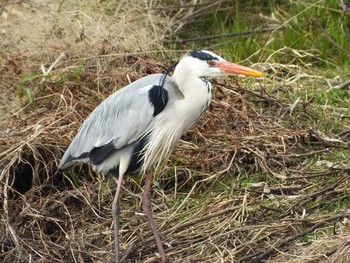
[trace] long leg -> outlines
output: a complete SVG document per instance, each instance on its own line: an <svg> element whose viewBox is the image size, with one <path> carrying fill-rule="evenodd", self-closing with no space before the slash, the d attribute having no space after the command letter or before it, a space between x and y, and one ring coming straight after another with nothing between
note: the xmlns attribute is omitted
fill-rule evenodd
<svg viewBox="0 0 350 263"><path fill-rule="evenodd" d="M112 205L113 216L114 224L114 229L115 249L115 262L118 263L119 263L119 257L120 259L119 250L119 215L120 209L118 203L119 196L121 189L123 181L123 174L120 174L117 183L117 187Z"/></svg>
<svg viewBox="0 0 350 263"><path fill-rule="evenodd" d="M162 245L159 233L155 224L152 212L150 196L150 191L152 179L152 173L151 168L146 174L145 181L145 185L143 195L143 200L142 202L143 210L147 217L152 230L153 234L155 238L158 250L162 263L166 263L167 261L164 249Z"/></svg>

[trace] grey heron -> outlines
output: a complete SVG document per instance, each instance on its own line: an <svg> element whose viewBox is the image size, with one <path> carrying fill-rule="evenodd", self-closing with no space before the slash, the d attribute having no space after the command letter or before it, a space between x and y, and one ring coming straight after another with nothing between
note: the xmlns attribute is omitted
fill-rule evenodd
<svg viewBox="0 0 350 263"><path fill-rule="evenodd" d="M120 194L124 176L139 173L145 174L145 184L142 199L142 206L155 238L160 258L163 263L167 261L158 230L155 224L151 208L150 191L152 176L152 167L160 165L165 160L180 137L194 125L208 107L212 97L213 86L205 77L217 77L227 75L263 76L261 72L226 61L221 57L209 51L201 50L193 50L184 55L174 67L173 77L168 76L169 72L162 74L153 74L142 78L117 91L102 102L88 117L83 123L75 137L64 154L58 166L59 170L65 169L77 163L91 163L92 168L97 172L105 175L109 174L117 177L117 185L112 207L113 212L116 262L119 262L119 213L118 198Z"/></svg>

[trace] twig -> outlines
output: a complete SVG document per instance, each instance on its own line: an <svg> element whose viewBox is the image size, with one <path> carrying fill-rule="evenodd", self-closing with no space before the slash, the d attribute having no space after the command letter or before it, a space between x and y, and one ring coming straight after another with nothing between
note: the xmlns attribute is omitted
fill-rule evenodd
<svg viewBox="0 0 350 263"><path fill-rule="evenodd" d="M276 192L285 192L296 191L304 188L302 187L304 186L298 185L290 185L286 186L282 186L270 187L269 191L273 193Z"/></svg>
<svg viewBox="0 0 350 263"><path fill-rule="evenodd" d="M266 33L271 32L276 30L278 28L271 28L269 29L261 29L253 30L242 32L236 32L221 34L206 36L198 37L183 39L178 39L173 41L173 42L178 43L185 43L195 41L211 40L219 38L227 37L231 37L244 36L262 33Z"/></svg>
<svg viewBox="0 0 350 263"><path fill-rule="evenodd" d="M46 76L51 73L51 72L56 65L58 64L61 59L65 57L65 53L63 51L50 66L47 71L42 63L41 68L43 72L43 75Z"/></svg>
<svg viewBox="0 0 350 263"><path fill-rule="evenodd" d="M135 247L135 241L133 241L129 246L128 248L124 254L125 255L121 258L120 263L123 263L129 256L133 251Z"/></svg>
<svg viewBox="0 0 350 263"><path fill-rule="evenodd" d="M220 0L216 1L210 1L207 3L203 4L203 7L198 9L194 11L189 13L190 14L174 22L176 23L173 24L180 24L191 19L193 19L202 15L204 10L208 10L213 11L211 10L215 9L215 6L219 6L223 3L228 1L226 0ZM205 13L204 14L205 16Z"/></svg>
<svg viewBox="0 0 350 263"><path fill-rule="evenodd" d="M308 200L305 200L299 204L302 206L308 202L309 202L309 199L313 200L327 192L332 191L337 187L344 181L348 179L349 177L348 175L344 175L343 177L339 179L336 183L318 192L316 192L308 196Z"/></svg>
<svg viewBox="0 0 350 263"><path fill-rule="evenodd" d="M328 89L327 91L329 91L333 89L349 89L350 85L350 80L346 81L345 82L335 86Z"/></svg>
<svg viewBox="0 0 350 263"><path fill-rule="evenodd" d="M327 152L329 152L329 148L325 148L320 150L308 152L307 153L293 154L283 155L285 154L275 155L267 155L266 158L270 158L281 159L285 158L302 157L306 157L311 156L322 153Z"/></svg>
<svg viewBox="0 0 350 263"><path fill-rule="evenodd" d="M310 145L314 145L321 146L319 145L329 148L333 147L334 148L346 149L350 149L350 146L334 144L326 142L309 142Z"/></svg>
<svg viewBox="0 0 350 263"><path fill-rule="evenodd" d="M313 24L315 24L321 30L323 34L330 43L334 45L334 46L340 50L347 56L350 58L350 53L339 45L340 44L336 43L326 30L322 27L320 23L316 19L312 18L311 20Z"/></svg>
<svg viewBox="0 0 350 263"><path fill-rule="evenodd" d="M321 142L321 143L327 147L330 145L330 147L338 147L341 145L339 144L344 145L345 148L349 148L347 143L339 139L335 138L328 137L327 135L322 132L318 130L310 130L309 133L310 137L313 138L314 138Z"/></svg>
<svg viewBox="0 0 350 263"><path fill-rule="evenodd" d="M350 115L347 115L341 114L337 112L333 112L334 115L340 118L345 119L350 118Z"/></svg>
<svg viewBox="0 0 350 263"><path fill-rule="evenodd" d="M221 86L226 88L229 90L233 90L238 92L242 94L246 94L250 97L249 98L255 97L260 99L263 101L272 105L276 105L285 106L282 102L276 99L275 97L267 95L265 96L261 94L259 94L250 90L245 89L239 86L240 85L234 86L222 83L219 83L215 85L218 87L222 87Z"/></svg>
<svg viewBox="0 0 350 263"><path fill-rule="evenodd" d="M347 173L342 177L334 184L318 192L312 193L314 194L307 195L299 202L294 205L288 209L287 210L287 211L277 218L283 218L290 214L290 210L294 210L299 207L299 208L302 207L309 202L315 200L318 196L322 195L327 192L332 191L340 185L341 183L349 178L349 175L347 171L344 171Z"/></svg>
<svg viewBox="0 0 350 263"><path fill-rule="evenodd" d="M289 114L292 115L293 112L298 103L299 103L301 99L299 96L294 102L293 104L288 107Z"/></svg>
<svg viewBox="0 0 350 263"><path fill-rule="evenodd" d="M334 170L327 172L312 174L302 176L298 176L288 177L285 179L289 180L304 179L308 179L317 177L321 177L330 176L338 173L343 170L338 171L340 170L338 169L334 169ZM305 172L304 173L305 175Z"/></svg>
<svg viewBox="0 0 350 263"><path fill-rule="evenodd" d="M166 11L170 9L183 9L197 7L197 8L200 7L206 6L209 4L207 3L198 3L194 4L176 5L171 5L163 7L153 7L148 10L153 11L161 11L166 10ZM231 0L222 0L221 3L227 2L231 2Z"/></svg>
<svg viewBox="0 0 350 263"><path fill-rule="evenodd" d="M264 205L260 205L260 207L264 209L273 211L279 213L281 213L281 210L271 207L266 206Z"/></svg>
<svg viewBox="0 0 350 263"><path fill-rule="evenodd" d="M344 12L344 13L349 14L350 14L350 6L343 1L345 0L340 0L340 4Z"/></svg>
<svg viewBox="0 0 350 263"><path fill-rule="evenodd" d="M348 112L349 110L349 108L347 107L337 107L325 104L323 105L319 105L323 108L329 110L333 110L335 112L341 111L342 112Z"/></svg>
<svg viewBox="0 0 350 263"><path fill-rule="evenodd" d="M213 213L210 214L184 223L173 227L164 231L162 231L162 235L166 235L173 232L177 232L185 228L187 228L194 225L204 221L207 221L213 218L227 214L235 211L240 208L241 208L241 205L237 206L235 206L231 208ZM140 241L138 245L141 243L147 243L155 238L152 236L150 237L145 239L141 241Z"/></svg>
<svg viewBox="0 0 350 263"><path fill-rule="evenodd" d="M290 237L284 239L274 246L266 250L259 251L255 253L245 256L239 259L240 262L246 261L253 262L258 262L276 252L278 248L280 248L293 241L314 231L322 227L326 224L333 221L345 219L343 218L350 218L350 213L345 213L347 214L342 214L333 216L325 219L320 222L317 223L311 227L304 231L298 233Z"/></svg>
<svg viewBox="0 0 350 263"><path fill-rule="evenodd" d="M204 221L208 221L213 218L227 214L231 213L235 211L240 208L241 208L241 205L238 205L231 208L213 213L207 215L184 223L179 225L177 225L169 229L164 231L163 234L168 234L172 232L177 232L183 229L199 223Z"/></svg>
<svg viewBox="0 0 350 263"><path fill-rule="evenodd" d="M345 137L349 135L350 133L350 129L346 130L345 130L337 134L337 136L341 137Z"/></svg>

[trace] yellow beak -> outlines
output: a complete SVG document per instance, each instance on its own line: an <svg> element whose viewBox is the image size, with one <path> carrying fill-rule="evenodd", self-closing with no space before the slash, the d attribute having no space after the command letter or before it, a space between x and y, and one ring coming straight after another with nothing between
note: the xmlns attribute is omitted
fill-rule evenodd
<svg viewBox="0 0 350 263"><path fill-rule="evenodd" d="M229 74L249 76L259 77L264 75L264 74L260 72L247 67L236 64L226 61L215 61L215 65L214 66L216 67L222 72L226 74Z"/></svg>

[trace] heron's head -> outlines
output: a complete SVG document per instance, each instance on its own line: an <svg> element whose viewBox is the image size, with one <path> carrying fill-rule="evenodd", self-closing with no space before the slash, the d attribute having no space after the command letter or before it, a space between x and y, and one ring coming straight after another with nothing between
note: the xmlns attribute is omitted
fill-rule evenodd
<svg viewBox="0 0 350 263"><path fill-rule="evenodd" d="M227 75L235 75L254 76L256 77L263 76L263 73L257 71L250 68L229 62L217 55L212 52L203 50L199 51L197 49L186 54L180 61L175 70L174 74L176 74L176 69L183 71L181 74L187 73L188 76L195 77L215 77Z"/></svg>

